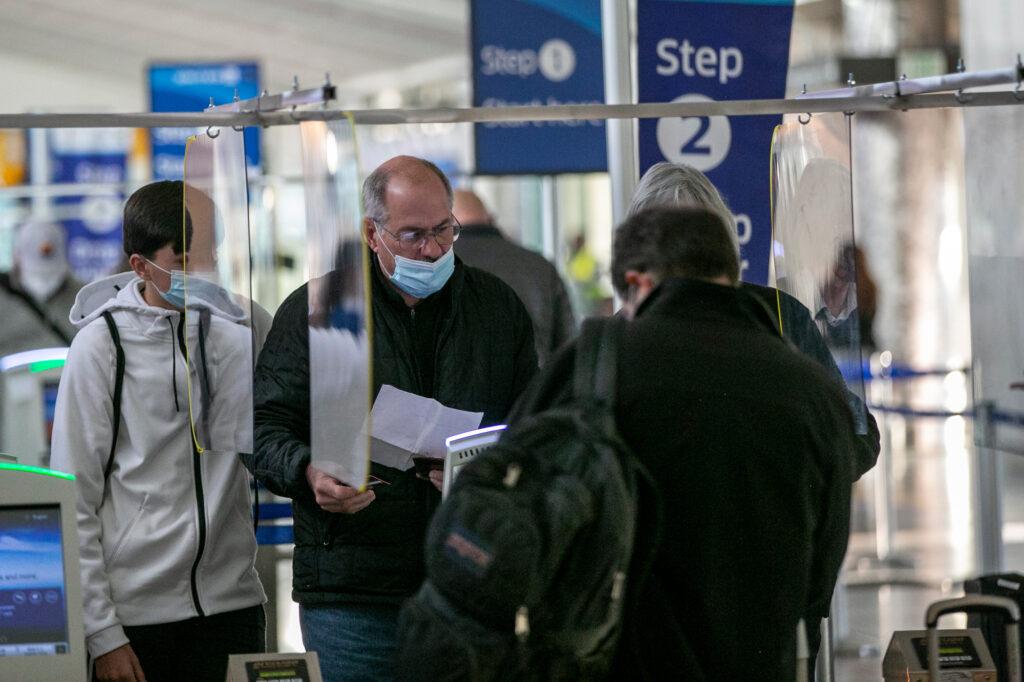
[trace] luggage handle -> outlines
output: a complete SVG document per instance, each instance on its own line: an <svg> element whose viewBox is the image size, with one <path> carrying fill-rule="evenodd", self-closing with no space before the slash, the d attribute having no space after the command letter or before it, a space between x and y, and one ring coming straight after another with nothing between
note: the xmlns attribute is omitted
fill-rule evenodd
<svg viewBox="0 0 1024 682"><path fill-rule="evenodd" d="M1019 645L1020 606L1009 598L990 595L970 595L964 597L938 601L930 605L926 610L925 623L928 633L928 657L929 679L934 682L940 680L939 639L937 625L940 617L947 614L957 613L1000 612L1009 616L1006 628L1007 664L1009 668L1008 682L1021 682L1021 663Z"/></svg>

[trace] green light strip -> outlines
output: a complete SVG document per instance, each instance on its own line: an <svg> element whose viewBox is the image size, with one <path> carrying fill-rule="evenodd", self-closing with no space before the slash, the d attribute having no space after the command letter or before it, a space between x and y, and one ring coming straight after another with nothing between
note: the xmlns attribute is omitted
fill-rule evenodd
<svg viewBox="0 0 1024 682"><path fill-rule="evenodd" d="M29 365L29 369L30 373L40 373L51 369L64 367L65 363L65 359L55 359L53 360L47 360L35 362Z"/></svg>
<svg viewBox="0 0 1024 682"><path fill-rule="evenodd" d="M39 467L15 464L0 463L0 471L6 470L44 475L69 480L75 480L74 475Z"/></svg>

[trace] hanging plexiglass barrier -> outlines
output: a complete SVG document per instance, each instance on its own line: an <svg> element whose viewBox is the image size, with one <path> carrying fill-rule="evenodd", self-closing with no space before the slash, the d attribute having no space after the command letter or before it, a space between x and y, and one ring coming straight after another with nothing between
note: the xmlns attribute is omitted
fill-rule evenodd
<svg viewBox="0 0 1024 682"><path fill-rule="evenodd" d="M1020 197L1024 184L1024 160L1008 151L1024 147L1024 107L964 109L964 122L970 143L966 150L966 195L973 387L976 412L975 439L979 445L1024 454L1024 285L1024 200Z"/></svg>
<svg viewBox="0 0 1024 682"><path fill-rule="evenodd" d="M195 445L200 452L213 453L252 452L252 383L254 354L253 305L249 296L250 280L249 233L246 170L242 134L228 128L189 137L186 147L184 186L183 238L188 246L178 269L172 273L172 291L179 286L184 302L185 332L181 338L185 348L190 417ZM269 321L261 317L258 327L266 327Z"/></svg>
<svg viewBox="0 0 1024 682"><path fill-rule="evenodd" d="M369 340L368 255L361 231L360 191L354 124L346 120L329 123L305 122L300 125L303 155L303 172L306 194L309 332L311 464L353 487L364 488L369 474L369 419L372 356Z"/></svg>
<svg viewBox="0 0 1024 682"><path fill-rule="evenodd" d="M845 380L858 432L867 432L856 277L857 246L854 238L849 118L842 113L807 116L786 116L774 134L771 158L773 213L772 267L779 292L774 313L781 330L789 337L800 337L808 344L820 344L820 355L826 360L831 356Z"/></svg>

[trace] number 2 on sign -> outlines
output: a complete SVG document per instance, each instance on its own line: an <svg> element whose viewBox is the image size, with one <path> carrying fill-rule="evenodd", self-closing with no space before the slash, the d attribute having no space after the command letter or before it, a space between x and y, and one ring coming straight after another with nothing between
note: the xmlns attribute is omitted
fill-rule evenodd
<svg viewBox="0 0 1024 682"><path fill-rule="evenodd" d="M692 154L700 154L707 155L712 153L712 148L706 143L705 138L710 126L710 117L704 116L699 117L682 117L683 122L696 119L699 123L698 127L694 134L683 141L680 149L680 153L685 155Z"/></svg>

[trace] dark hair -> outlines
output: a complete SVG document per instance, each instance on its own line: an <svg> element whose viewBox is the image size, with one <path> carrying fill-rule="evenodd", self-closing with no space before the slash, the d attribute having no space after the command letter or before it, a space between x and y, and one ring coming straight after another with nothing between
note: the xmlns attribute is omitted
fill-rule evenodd
<svg viewBox="0 0 1024 682"><path fill-rule="evenodd" d="M170 244L176 256L187 250L186 241L192 241L192 220L184 208L184 185L182 181L158 181L140 188L130 196L124 207L123 228L123 248L126 255L139 254L149 259L158 250ZM183 241L182 221L184 215L186 238Z"/></svg>
<svg viewBox="0 0 1024 682"><path fill-rule="evenodd" d="M699 208L655 208L642 211L626 219L616 230L614 235L612 265L612 281L617 292L624 297L628 288L625 277L626 271L633 270L650 274L659 282L669 276L711 280L725 275L733 285L739 280L739 261L727 226L719 213Z"/></svg>

